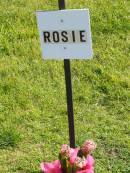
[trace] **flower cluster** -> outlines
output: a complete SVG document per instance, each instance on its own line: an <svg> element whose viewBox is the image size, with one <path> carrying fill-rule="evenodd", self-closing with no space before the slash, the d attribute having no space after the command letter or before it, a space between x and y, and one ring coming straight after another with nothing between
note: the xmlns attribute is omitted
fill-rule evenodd
<svg viewBox="0 0 130 173"><path fill-rule="evenodd" d="M59 155L59 160L55 160L55 161L51 163L47 163L45 162L41 163L41 171L44 173L94 173L94 159L91 154L96 148L96 144L91 140L86 140L83 145L79 148L74 148L76 149L71 148L67 145L66 144L62 145Z"/></svg>

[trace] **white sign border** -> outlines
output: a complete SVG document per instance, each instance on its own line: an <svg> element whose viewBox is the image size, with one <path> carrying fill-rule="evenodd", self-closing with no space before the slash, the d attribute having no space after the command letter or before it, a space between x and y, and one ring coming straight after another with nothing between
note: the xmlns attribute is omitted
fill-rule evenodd
<svg viewBox="0 0 130 173"><path fill-rule="evenodd" d="M47 11L42 11L40 10L36 11L37 21L40 34L40 39L42 51L42 55L44 59L50 60L54 59L58 60L63 59L61 60L66 59L91 59L93 55L92 44L91 32L90 21L89 9L66 9L68 10L63 10ZM43 44L43 36L40 28L42 28L40 24L41 18L38 16L41 16L42 13L45 18L46 15L59 14L66 13L67 16L67 13L76 12L85 12L83 11L87 12L87 20L85 25L84 26L86 25L87 30L89 33L88 37L89 41L88 48L88 53L86 49L86 51L83 57L83 52L81 56L80 54L80 50L78 54L77 52L77 56L75 56L67 55L66 50L63 45L59 45L63 47L59 49L63 50L62 51L62 55L60 56L56 56L52 54L50 57L49 53L50 55L50 52L47 48L45 44L44 42ZM70 45L72 46L67 45L67 50L70 49L69 52L72 50L72 51L77 51L79 48L81 51L81 47L84 45L78 44L77 46L73 45L75 46ZM60 30L62 29L60 27L58 28L53 27L53 31L54 29L57 30L57 29ZM45 30L49 29L45 27L42 31ZM64 26L63 30L67 29L67 27L65 28ZM52 50L57 51L56 47L55 49ZM80 27L79 25L79 29L81 29ZM52 46L54 46L53 43ZM49 46L51 46L50 44ZM72 49L73 46L73 50ZM76 47L78 48L75 48Z"/></svg>

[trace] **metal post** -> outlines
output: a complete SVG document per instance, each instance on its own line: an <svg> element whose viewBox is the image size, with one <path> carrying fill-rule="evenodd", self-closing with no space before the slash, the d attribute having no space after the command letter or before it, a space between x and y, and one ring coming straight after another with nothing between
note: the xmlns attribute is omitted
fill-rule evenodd
<svg viewBox="0 0 130 173"><path fill-rule="evenodd" d="M75 148L75 138L74 123L74 119L73 106L72 91L71 75L70 64L70 60L68 59L64 59L64 65L65 77L66 87L67 103L68 116L69 128L69 135L70 143L70 147ZM65 9L65 0L58 0L59 8L61 10Z"/></svg>

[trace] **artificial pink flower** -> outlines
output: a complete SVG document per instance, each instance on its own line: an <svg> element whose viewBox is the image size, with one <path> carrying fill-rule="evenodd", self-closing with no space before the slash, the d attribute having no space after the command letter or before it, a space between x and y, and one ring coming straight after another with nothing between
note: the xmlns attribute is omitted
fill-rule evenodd
<svg viewBox="0 0 130 173"><path fill-rule="evenodd" d="M71 154L71 149L67 144L63 144L60 151L61 156L69 158Z"/></svg>
<svg viewBox="0 0 130 173"><path fill-rule="evenodd" d="M87 158L87 163L86 168L88 169L92 169L90 168L94 167L94 158L90 155L88 155Z"/></svg>
<svg viewBox="0 0 130 173"><path fill-rule="evenodd" d="M73 164L77 156L79 149L80 148L76 148L74 149L69 147L69 146L65 144L63 145L62 146L60 152L61 156L64 158L68 158L69 159L71 164Z"/></svg>
<svg viewBox="0 0 130 173"><path fill-rule="evenodd" d="M74 164L76 157L77 159L77 153L78 155L79 148L74 148L76 149L71 148L70 160L70 164Z"/></svg>
<svg viewBox="0 0 130 173"><path fill-rule="evenodd" d="M87 170L81 170L76 172L76 173L92 173L87 171ZM93 173L93 172L92 172Z"/></svg>
<svg viewBox="0 0 130 173"><path fill-rule="evenodd" d="M94 173L94 169L92 168L93 169L88 169L76 171L76 173Z"/></svg>
<svg viewBox="0 0 130 173"><path fill-rule="evenodd" d="M85 141L81 148L82 153L86 156L86 155L91 153L95 150L97 145L96 144L95 142L91 140L86 140L88 141Z"/></svg>
<svg viewBox="0 0 130 173"><path fill-rule="evenodd" d="M87 160L86 158L87 162L86 167L82 170L77 171L76 173L94 173L94 160L92 156L90 155L88 155Z"/></svg>
<svg viewBox="0 0 130 173"><path fill-rule="evenodd" d="M87 159L85 159L85 157L80 158L82 157L77 157L75 160L75 164L76 168L83 169L86 167L87 163Z"/></svg>
<svg viewBox="0 0 130 173"><path fill-rule="evenodd" d="M89 169L90 170L87 169L85 170L78 171L75 173L94 173L94 171Z"/></svg>
<svg viewBox="0 0 130 173"><path fill-rule="evenodd" d="M41 169L43 172L44 173L62 173L60 161L59 160L55 160L55 161L51 163L47 163L45 162L41 163Z"/></svg>

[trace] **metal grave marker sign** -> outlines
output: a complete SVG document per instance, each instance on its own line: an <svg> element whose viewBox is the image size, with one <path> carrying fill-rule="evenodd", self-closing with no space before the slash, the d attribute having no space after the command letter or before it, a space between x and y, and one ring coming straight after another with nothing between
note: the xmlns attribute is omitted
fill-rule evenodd
<svg viewBox="0 0 130 173"><path fill-rule="evenodd" d="M92 58L92 43L91 34L90 23L89 10L87 9L76 9L72 10L68 10L50 11L37 11L37 18L38 26L40 34L40 39L42 51L42 55L44 59L87 59Z"/></svg>

